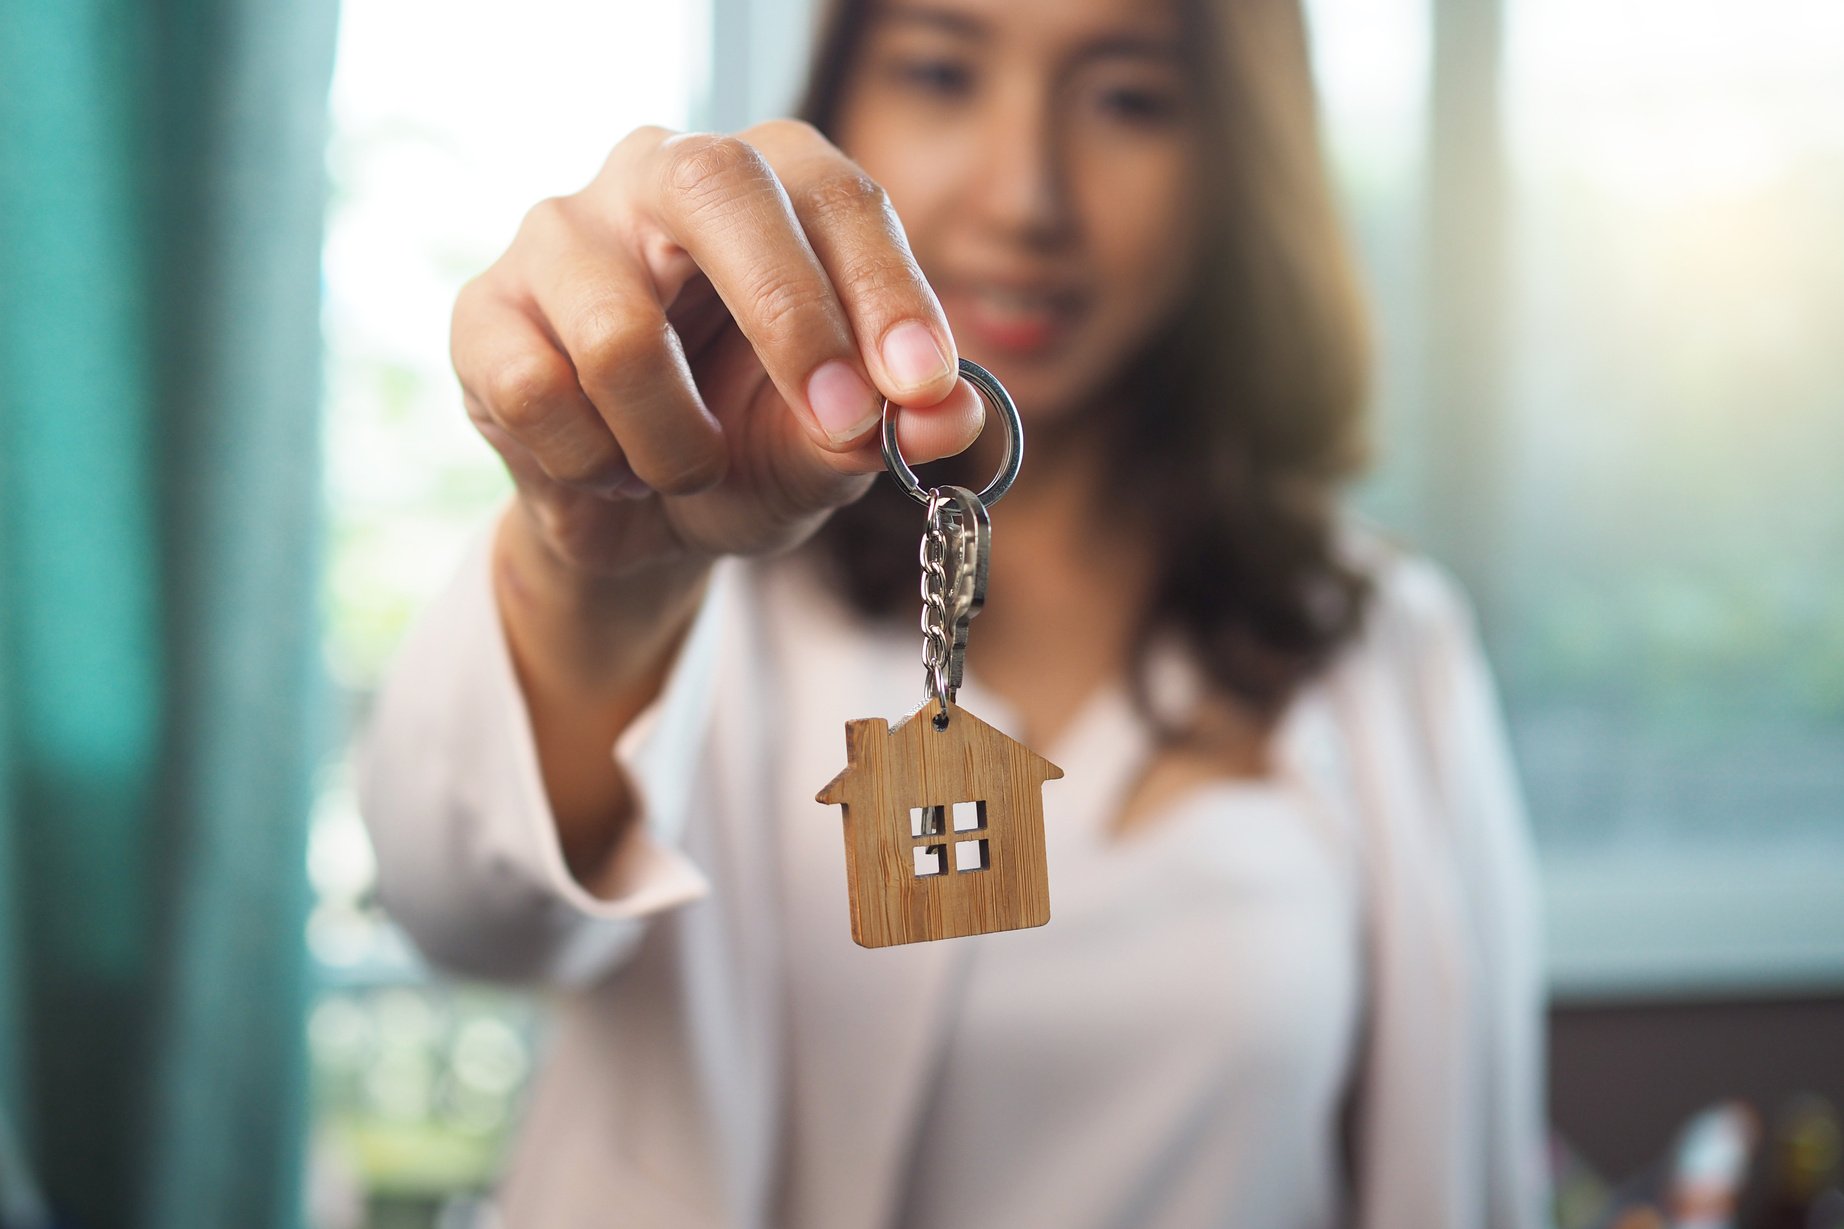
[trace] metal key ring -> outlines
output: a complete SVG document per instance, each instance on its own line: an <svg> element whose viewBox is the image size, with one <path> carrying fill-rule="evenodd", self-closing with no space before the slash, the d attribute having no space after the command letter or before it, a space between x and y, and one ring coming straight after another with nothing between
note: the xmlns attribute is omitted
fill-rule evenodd
<svg viewBox="0 0 1844 1229"><path fill-rule="evenodd" d="M1022 422L1014 403L1000 382L982 367L963 357L959 361L959 374L984 395L989 404L999 412L1006 434L1006 449L998 471L987 487L978 493L979 502L989 508L998 502L1011 486L1021 467L1023 444ZM926 506L930 499L916 476L901 455L897 440L895 406L886 398L882 418L882 452L887 469L913 500Z"/></svg>

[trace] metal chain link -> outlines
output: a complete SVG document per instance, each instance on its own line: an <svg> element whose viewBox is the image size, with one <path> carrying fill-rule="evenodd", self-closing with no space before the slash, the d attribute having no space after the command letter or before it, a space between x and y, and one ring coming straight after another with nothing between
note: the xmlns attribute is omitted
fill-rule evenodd
<svg viewBox="0 0 1844 1229"><path fill-rule="evenodd" d="M1005 432L1005 452L997 474L979 493L957 485L924 489L899 451L893 402L885 400L882 421L882 451L886 467L907 495L926 506L925 526L918 552L922 573L919 590L923 605L920 620L926 693L939 707L933 720L937 729L947 729L951 706L963 679L969 622L983 608L989 567L991 525L988 511L1011 486L1020 468L1023 446L1022 423L1014 403L999 382L983 368L962 357L959 371L997 412Z"/></svg>
<svg viewBox="0 0 1844 1229"><path fill-rule="evenodd" d="M938 726L945 725L953 689L948 677L950 653L946 606L947 596L946 560L950 527L946 510L949 506L949 499L938 487L928 492L925 527L919 547L919 559L922 569L919 589L923 604L920 620L924 643L922 652L926 694L939 705L935 721Z"/></svg>

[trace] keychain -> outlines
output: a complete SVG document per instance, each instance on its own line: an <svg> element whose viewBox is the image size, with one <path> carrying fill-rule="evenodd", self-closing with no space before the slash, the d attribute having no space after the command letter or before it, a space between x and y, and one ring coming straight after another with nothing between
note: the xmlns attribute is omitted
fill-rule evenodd
<svg viewBox="0 0 1844 1229"><path fill-rule="evenodd" d="M1009 488L1021 465L1022 423L1010 396L990 373L963 357L959 371L998 412L1007 448L997 476L978 495L959 485L923 489L897 447L894 407L885 401L882 450L889 473L926 510L920 549L925 701L893 727L881 717L846 722L847 766L817 794L817 802L842 805L852 936L862 946L877 947L1043 925L1050 919L1041 791L1042 782L1064 776L1060 768L957 705L970 623L984 605L991 536L988 511Z"/></svg>

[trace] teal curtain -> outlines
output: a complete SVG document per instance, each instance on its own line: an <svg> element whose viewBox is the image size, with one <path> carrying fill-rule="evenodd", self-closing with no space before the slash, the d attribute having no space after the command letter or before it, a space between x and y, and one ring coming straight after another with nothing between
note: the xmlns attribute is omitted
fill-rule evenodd
<svg viewBox="0 0 1844 1229"><path fill-rule="evenodd" d="M58 1225L245 1229L298 1223L305 1109L305 844L311 780L323 740L317 660L319 260L335 0L0 0L0 905L0 1216L33 1220L45 1206Z"/></svg>

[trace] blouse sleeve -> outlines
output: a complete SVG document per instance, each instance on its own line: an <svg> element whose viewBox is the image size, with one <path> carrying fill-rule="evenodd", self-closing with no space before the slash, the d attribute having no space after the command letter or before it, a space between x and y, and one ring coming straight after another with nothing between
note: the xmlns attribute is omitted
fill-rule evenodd
<svg viewBox="0 0 1844 1229"><path fill-rule="evenodd" d="M459 973L501 980L583 982L606 973L632 951L650 918L707 894L708 880L679 849L699 760L707 748L718 625L734 586L721 565L655 699L622 732L610 753L629 778L639 812L611 857L606 894L593 894L569 873L540 773L532 728L504 634L490 572L494 519L474 538L456 575L406 638L379 693L359 754L359 802L375 847L382 904L428 958Z"/></svg>
<svg viewBox="0 0 1844 1229"><path fill-rule="evenodd" d="M1549 1223L1544 1114L1544 998L1535 858L1498 693L1471 607L1460 585L1445 570L1425 559L1412 565L1421 573L1419 688L1435 787L1440 793L1458 868L1472 991L1472 1120L1479 1129L1481 1224L1492 1229L1529 1229Z"/></svg>

